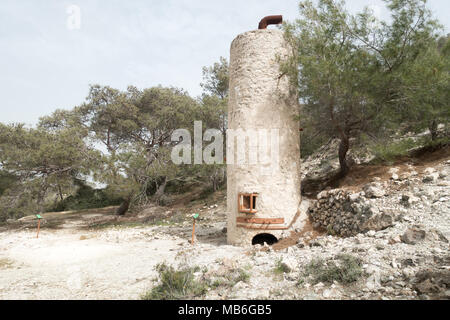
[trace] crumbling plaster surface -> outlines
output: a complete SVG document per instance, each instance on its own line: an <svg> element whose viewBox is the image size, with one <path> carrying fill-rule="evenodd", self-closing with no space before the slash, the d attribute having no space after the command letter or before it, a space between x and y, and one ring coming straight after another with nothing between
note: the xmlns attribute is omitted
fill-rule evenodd
<svg viewBox="0 0 450 320"><path fill-rule="evenodd" d="M248 135L252 130L267 129L269 136L272 129L278 130L279 135L279 162L271 165L259 163L251 164L247 161L243 164L237 163L238 148L234 148L232 152L227 154L227 183L228 243L236 245L248 245L254 236L260 233L269 233L279 238L285 230L250 230L236 226L236 217L277 218L285 218L285 227L289 225L297 214L301 200L300 185L300 146L297 98L295 90L291 91L288 76L281 76L278 59L286 59L290 53L289 47L283 37L283 32L279 30L267 29L247 32L236 37L231 46L230 69L230 93L228 115L228 128L234 130L241 129ZM237 202L239 192L258 193L256 215L238 213ZM245 146L245 155L252 148L258 148L249 143L251 139L247 138ZM229 140L226 145L230 149L232 145ZM304 221L302 216L299 221Z"/></svg>

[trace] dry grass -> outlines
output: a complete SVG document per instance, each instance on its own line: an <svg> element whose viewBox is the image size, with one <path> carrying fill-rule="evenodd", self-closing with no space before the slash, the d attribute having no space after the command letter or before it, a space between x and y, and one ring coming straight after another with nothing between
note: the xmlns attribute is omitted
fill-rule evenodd
<svg viewBox="0 0 450 320"><path fill-rule="evenodd" d="M13 263L13 261L9 259L5 258L0 258L0 269L7 269L12 267Z"/></svg>
<svg viewBox="0 0 450 320"><path fill-rule="evenodd" d="M338 255L333 259L326 261L322 259L314 259L307 265L305 267L301 275L301 280L310 279L313 285L320 282L324 283L331 284L335 281L345 285L355 282L364 276L365 274L362 268L363 261L357 257L346 254Z"/></svg>

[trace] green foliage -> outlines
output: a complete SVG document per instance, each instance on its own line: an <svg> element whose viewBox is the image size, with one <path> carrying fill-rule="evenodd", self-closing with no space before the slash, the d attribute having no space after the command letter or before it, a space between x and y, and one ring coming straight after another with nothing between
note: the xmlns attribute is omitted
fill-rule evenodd
<svg viewBox="0 0 450 320"><path fill-rule="evenodd" d="M211 288L216 289L221 287L224 288L230 288L234 287L237 283L242 282L248 282L250 278L250 273L244 269L242 268L234 268L224 276L216 278L210 285Z"/></svg>
<svg viewBox="0 0 450 320"><path fill-rule="evenodd" d="M21 124L6 125L0 124L0 159L2 162L3 169L15 174L29 178L47 176L57 176L68 175L72 173L88 174L91 170L85 165L90 164L88 160L98 160L94 158L99 155L90 146L85 144L84 139L87 135L87 132L83 130L67 129L62 130L57 133L47 131L41 128L34 129L28 128Z"/></svg>
<svg viewBox="0 0 450 320"><path fill-rule="evenodd" d="M391 162L396 159L402 156L408 155L409 151L414 148L415 148L421 145L413 139L409 138L410 139L403 139L399 141L388 143L384 142L374 145L371 149L375 156L374 163L380 163Z"/></svg>
<svg viewBox="0 0 450 320"><path fill-rule="evenodd" d="M450 117L450 108L448 108L448 101L450 101L450 48L450 42L447 36L429 44L427 48L421 51L413 62L409 63L404 72L405 76L402 80L402 86L399 92L402 99L403 118L406 118L407 122L412 130L421 130L425 128L429 129L433 140L438 138L437 128L438 124L444 124L448 126Z"/></svg>
<svg viewBox="0 0 450 320"><path fill-rule="evenodd" d="M365 275L362 266L362 260L353 256L345 254L336 256L335 260L326 261L322 259L314 259L306 266L302 272L300 279L303 279L299 282L304 282L307 277L311 278L312 283L316 284L320 282L330 284L336 281L340 282L342 284L349 284L355 282Z"/></svg>
<svg viewBox="0 0 450 320"><path fill-rule="evenodd" d="M281 257L280 259L277 260L275 264L274 273L278 275L281 275L285 273L290 273L291 271L290 267L282 261Z"/></svg>
<svg viewBox="0 0 450 320"><path fill-rule="evenodd" d="M7 126L0 123L0 217L4 219L42 211L45 206L52 210L77 210L116 204L123 200L117 214L124 214L130 207L144 204L151 199L163 205L171 202L165 191L166 187L181 190L196 183L207 184L215 191L225 183L225 165L202 166L174 165L171 160L171 148L179 142L170 139L176 129L187 128L191 131L195 120L202 120L206 128L219 128L224 134L227 126L228 62L224 57L212 66L203 68L203 96L194 100L182 89L158 86L141 90L131 86L122 91L108 86L92 85L85 102L71 110L56 110L52 115L43 117L36 128L28 128L21 124ZM108 186L103 190L95 190L83 184L74 185L74 181L86 180L87 176ZM59 202L49 206L47 201L50 196L58 195Z"/></svg>
<svg viewBox="0 0 450 320"><path fill-rule="evenodd" d="M448 122L449 116L447 104L449 88L448 55L446 40L438 40L439 25L421 0L387 0L392 19L389 23L377 19L368 8L354 15L346 11L344 1L320 0L316 4L308 0L300 2L300 18L293 23L284 24L285 37L295 49L294 57L281 65L282 73L289 75L293 85L297 86L302 106L301 126L307 130L303 134L302 148L307 154L325 140L336 137L340 139L339 156L342 173L348 171L346 155L350 145L350 138L358 138L363 132L375 136L397 127L401 123L407 123L413 126L429 127L432 133L440 121Z"/></svg>
<svg viewBox="0 0 450 320"><path fill-rule="evenodd" d="M41 193L41 185L35 181L27 183L26 185L15 184L11 187L5 190L3 194L0 198L0 222L9 219L17 219L27 215L36 214L42 212L38 209L40 204L38 197Z"/></svg>
<svg viewBox="0 0 450 320"><path fill-rule="evenodd" d="M211 185L207 185L204 187L203 188L199 195L194 199L192 200L205 200L209 198L217 191L226 189L226 184L223 184L222 182L218 188L214 189Z"/></svg>
<svg viewBox="0 0 450 320"><path fill-rule="evenodd" d="M104 207L120 205L123 200L122 198L111 198L107 190L101 189L94 189L83 182L84 181L77 180L76 183L78 185L78 189L74 195L68 197L54 205L48 207L46 211L50 212L71 211L99 208L104 208Z"/></svg>
<svg viewBox="0 0 450 320"><path fill-rule="evenodd" d="M442 136L444 137L440 137L433 140L431 139L426 140L424 144L424 147L434 149L443 147L448 146L450 145L450 136Z"/></svg>
<svg viewBox="0 0 450 320"><path fill-rule="evenodd" d="M13 186L17 181L17 177L4 171L0 170L0 196L9 188Z"/></svg>
<svg viewBox="0 0 450 320"><path fill-rule="evenodd" d="M13 175L16 180L14 184L9 186L0 199L0 216L4 219L10 217L16 218L25 215L43 212L46 197L50 194L63 193L63 190L69 188L74 177L88 175L98 166L100 153L91 146L85 142L88 132L82 129L66 128L56 131L43 128L28 128L21 124L4 125L0 123L0 161L3 169Z"/></svg>
<svg viewBox="0 0 450 320"><path fill-rule="evenodd" d="M374 154L375 158L370 162L375 163L390 163L404 156L411 156L413 151L428 150L438 149L450 145L450 137L446 136L432 138L431 136L422 136L416 139L410 138L390 142L388 141L383 141L370 145L369 150Z"/></svg>
<svg viewBox="0 0 450 320"><path fill-rule="evenodd" d="M190 299L204 295L208 288L207 283L195 279L194 273L200 270L197 268L185 267L177 270L173 267L163 263L156 266L156 269L159 275L159 279L160 283L154 287L151 291L145 294L141 298L144 300L185 300Z"/></svg>
<svg viewBox="0 0 450 320"><path fill-rule="evenodd" d="M328 225L326 230L328 235L335 235L336 233L334 230L332 225L330 225L332 224Z"/></svg>
<svg viewBox="0 0 450 320"><path fill-rule="evenodd" d="M184 91L176 88L165 88L160 86L142 90L130 86L125 92L105 86L95 85L91 87L85 104L75 108L69 113L56 112L53 116L42 119L41 126L58 130L67 126L85 130L95 142L103 144L107 151L100 159L98 168L93 172L93 176L96 181L109 185L105 192L107 197L113 199L123 198L123 214L130 205L136 205L144 203L152 196L159 202L163 202L165 186L172 181L185 179L185 171L180 166L176 166L171 162L170 155L171 148L174 144L171 140L172 133L177 129L191 127L197 113L198 103Z"/></svg>
<svg viewBox="0 0 450 320"><path fill-rule="evenodd" d="M200 99L200 106L198 110L198 119L203 122L204 127L219 129L225 138L228 123L227 114L227 110L229 87L229 68L228 61L224 58L220 56L220 60L212 66L203 68L203 78L204 82L201 85L204 90L202 97ZM196 168L197 173L202 177L206 178L213 192L217 191L226 182L226 166L223 164L215 164L213 165L204 165ZM224 153L227 147L224 145Z"/></svg>
<svg viewBox="0 0 450 320"><path fill-rule="evenodd" d="M248 282L250 278L250 274L245 270L241 268L237 268L239 269L234 269L234 271L232 273L233 277L231 278L235 284L242 281L243 282Z"/></svg>
<svg viewBox="0 0 450 320"><path fill-rule="evenodd" d="M300 134L300 148L301 158L306 158L314 153L329 140L329 137L317 131L313 124L314 124L313 119L307 117L308 112L303 112L301 107L301 112L303 115L300 121L302 126L303 130Z"/></svg>
<svg viewBox="0 0 450 320"><path fill-rule="evenodd" d="M228 62L225 57L220 57L219 62L214 63L213 66L207 67L203 67L203 77L204 81L201 85L205 92L218 97L221 99L225 99L228 95L229 87L229 77Z"/></svg>

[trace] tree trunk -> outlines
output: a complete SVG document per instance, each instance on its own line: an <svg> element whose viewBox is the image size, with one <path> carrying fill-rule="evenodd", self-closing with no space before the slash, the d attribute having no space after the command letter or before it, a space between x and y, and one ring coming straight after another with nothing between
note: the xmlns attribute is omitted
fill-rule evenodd
<svg viewBox="0 0 450 320"><path fill-rule="evenodd" d="M58 184L58 191L61 202L62 201L64 200L64 196L63 195L61 186Z"/></svg>
<svg viewBox="0 0 450 320"><path fill-rule="evenodd" d="M344 124L344 128L336 119L334 113L334 98L332 95L329 105L329 112L331 121L333 125L338 133L340 138L340 142L338 154L339 158L340 168L339 176L342 177L348 173L349 169L348 164L346 160L346 155L349 149L349 139L350 129L348 123L348 116Z"/></svg>
<svg viewBox="0 0 450 320"><path fill-rule="evenodd" d="M436 120L432 120L430 124L429 123L429 128L431 136L432 141L435 141L438 135L438 126Z"/></svg>
<svg viewBox="0 0 450 320"><path fill-rule="evenodd" d="M44 211L44 205L45 197L47 193L48 187L47 182L47 178L46 176L41 184L41 188L39 191L37 199L37 205L38 213L43 213Z"/></svg>
<svg viewBox="0 0 450 320"><path fill-rule="evenodd" d="M215 176L212 180L212 183L213 191L216 192L218 187L217 186L217 180Z"/></svg>
<svg viewBox="0 0 450 320"><path fill-rule="evenodd" d="M122 216L125 215L129 208L131 200L131 197L129 197L125 199L120 206L116 211L116 215Z"/></svg>
<svg viewBox="0 0 450 320"><path fill-rule="evenodd" d="M348 164L346 158L347 153L349 149L349 139L348 135L347 135L340 137L340 142L338 156L339 154L340 172L340 176L344 176L348 173L349 169Z"/></svg>
<svg viewBox="0 0 450 320"><path fill-rule="evenodd" d="M161 199L165 192L165 188L167 184L167 177L165 177L163 183L157 187L157 191L155 193L155 201L159 203Z"/></svg>

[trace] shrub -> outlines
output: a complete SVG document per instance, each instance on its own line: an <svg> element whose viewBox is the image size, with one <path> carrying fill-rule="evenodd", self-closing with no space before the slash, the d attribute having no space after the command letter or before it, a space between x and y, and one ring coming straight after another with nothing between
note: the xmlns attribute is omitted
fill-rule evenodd
<svg viewBox="0 0 450 320"><path fill-rule="evenodd" d="M237 283L241 282L247 282L250 278L250 274L245 270L241 268L236 268L232 270L225 276L217 278L213 281L212 280L211 286L212 288L225 287L230 288L234 287Z"/></svg>
<svg viewBox="0 0 450 320"><path fill-rule="evenodd" d="M0 171L0 196L9 188L15 183L16 183L18 179L13 175L1 170Z"/></svg>
<svg viewBox="0 0 450 320"><path fill-rule="evenodd" d="M291 272L291 270L289 266L283 262L281 258L276 261L274 270L275 274L282 275L282 274Z"/></svg>
<svg viewBox="0 0 450 320"><path fill-rule="evenodd" d="M75 195L70 196L63 200L59 202L55 205L48 207L46 211L58 212L62 211L91 209L108 207L109 206L119 205L122 203L123 199L117 197L115 198L109 195L106 189L95 189L85 184L81 181L74 182L78 185L78 189Z"/></svg>
<svg viewBox="0 0 450 320"><path fill-rule="evenodd" d="M250 274L246 271L244 269L238 268L240 269L235 269L233 275L232 279L233 279L235 284L242 281L243 282L247 282L250 278Z"/></svg>
<svg viewBox="0 0 450 320"><path fill-rule="evenodd" d="M378 163L391 162L397 158L408 154L410 150L420 145L420 143L413 140L414 139L408 138L410 139L405 139L398 141L390 143L382 143L375 145L371 148L375 156L373 162Z"/></svg>
<svg viewBox="0 0 450 320"><path fill-rule="evenodd" d="M196 280L194 276L195 272L199 271L199 268L185 267L177 270L174 268L163 263L156 266L156 270L158 271L160 283L147 293L140 297L144 300L183 300L201 296L205 294L208 287L206 283L207 282Z"/></svg>
<svg viewBox="0 0 450 320"><path fill-rule="evenodd" d="M318 134L316 130L309 123L308 125L308 120L304 120L302 126L303 124L304 129L301 133L300 143L300 147L301 159L305 159L319 150L322 146L326 144L329 139L329 137L323 134Z"/></svg>
<svg viewBox="0 0 450 320"><path fill-rule="evenodd" d="M337 256L336 260L325 261L322 259L314 259L307 265L303 271L302 276L311 278L314 285L321 282L330 284L337 281L343 284L349 284L356 281L364 275L362 267L362 260L356 257L349 255L343 254Z"/></svg>
<svg viewBox="0 0 450 320"><path fill-rule="evenodd" d="M450 144L450 136L443 136L445 137L440 137L434 140L431 140L431 138L426 139L424 143L424 147L426 148L437 149L447 146Z"/></svg>
<svg viewBox="0 0 450 320"><path fill-rule="evenodd" d="M0 222L6 221L8 219L18 219L24 216L36 213L38 213L38 203L34 195L33 191L27 188L23 188L20 184L15 184L10 188L6 189L0 198Z"/></svg>

